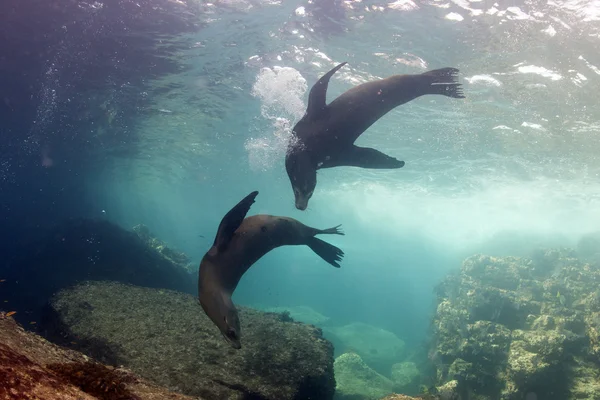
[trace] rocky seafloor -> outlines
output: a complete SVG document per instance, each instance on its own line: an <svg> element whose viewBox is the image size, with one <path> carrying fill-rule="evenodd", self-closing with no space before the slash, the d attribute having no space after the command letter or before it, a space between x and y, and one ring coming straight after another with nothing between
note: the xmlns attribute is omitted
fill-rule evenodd
<svg viewBox="0 0 600 400"><path fill-rule="evenodd" d="M271 306L239 307L242 326L242 350L232 350L200 307L191 284L194 268L187 257L156 238L141 224L129 232L103 221L72 220L51 232L47 238L9 262L15 267L0 279L1 308L18 312L0 312L0 399L218 399L409 400L414 398L436 400L600 400L600 237L588 237L577 250L559 249L540 251L530 258L478 256L467 257L459 271L447 277L436 289L438 302L433 319L428 353L406 348L404 342L393 333L358 321L336 326L336 321L306 306ZM29 329L37 331L55 344L19 327L14 318Z"/></svg>
<svg viewBox="0 0 600 400"><path fill-rule="evenodd" d="M455 386L454 398L476 400L600 400L600 264L580 260L574 250L567 249L541 250L531 258L474 256L465 260L459 273L449 276L438 288L438 305L433 324L434 333L430 356L437 369L436 385Z"/></svg>
<svg viewBox="0 0 600 400"><path fill-rule="evenodd" d="M145 226L139 225L128 231L103 220L72 219L48 231L46 236L24 245L9 258L0 280L3 316L72 350L81 350L91 362L130 368L140 376L176 392L204 398L283 399L332 399L334 395L339 399L378 399L393 392L394 388L403 389L390 381L390 355L402 356L403 342L390 332L359 323L338 327L330 326L326 333L314 326L326 322L327 318L307 308L296 310L292 317L284 310L261 311L240 307L244 347L241 352L231 349L202 311L194 294L194 268L187 257L153 236ZM331 340L338 347L337 356L348 352L354 356L337 362L340 385L336 385L334 373L334 352ZM13 380L5 380L3 390L14 390L22 378L17 370ZM386 365L388 378L381 376L362 360L361 356L374 366ZM44 355L40 352L28 361L44 366ZM21 348L5 343L12 355L20 354ZM372 388L372 377L379 378L384 388ZM86 367L83 371L72 371L80 378L93 371ZM58 387L54 396L72 396ZM404 368L414 374L415 369ZM113 395L104 393L106 399Z"/></svg>
<svg viewBox="0 0 600 400"><path fill-rule="evenodd" d="M146 379L185 394L210 399L332 399L335 388L333 369L333 346L323 338L318 328L284 319L281 314L269 314L239 306L241 324L242 348L235 351L222 337L218 330L205 314L194 296L174 291L146 288L112 282L87 282L59 292L53 298L43 320L43 327L47 336L55 342L71 346L103 362L113 365L123 365Z"/></svg>
<svg viewBox="0 0 600 400"><path fill-rule="evenodd" d="M94 399L113 400L192 400L192 397L175 393L144 380L127 370L103 365L78 352L66 349L51 343L37 335L26 331L4 312L0 312L0 400L24 400L28 399L51 400L90 400Z"/></svg>
<svg viewBox="0 0 600 400"><path fill-rule="evenodd" d="M137 369L155 370L149 373L152 379L145 379L128 368L105 365L80 352L57 345L34 333L26 331L4 312L0 312L0 399L11 400L31 399L48 400L195 400L238 398L247 400L269 398L284 398L276 391L272 393L275 397L248 392L244 386L215 381L206 387L206 395L187 396L178 392L188 388L175 387L170 390L150 381L165 379L171 384L189 377L190 371L184 373L184 377L177 377L184 365L179 365L172 359L160 364L150 365L136 365ZM315 393L299 392L292 398L300 400L305 399L331 399L331 393ZM211 393L215 384L229 386L235 394L228 396L225 392L218 395ZM166 353L170 348L154 348L155 343L148 343L143 352ZM416 398L398 394L389 394L383 400L416 400ZM194 373L199 376L207 372L213 378L223 371L210 372L211 365L207 365ZM235 370L235 357L231 360L226 357L229 353L221 355L228 359L223 366ZM282 381L291 376L289 370L280 371ZM438 399L433 396L424 396L417 399L430 400ZM95 345L83 339L88 349ZM363 395L348 398L363 399ZM269 368L263 364L262 369ZM299 371L296 376L303 372Z"/></svg>

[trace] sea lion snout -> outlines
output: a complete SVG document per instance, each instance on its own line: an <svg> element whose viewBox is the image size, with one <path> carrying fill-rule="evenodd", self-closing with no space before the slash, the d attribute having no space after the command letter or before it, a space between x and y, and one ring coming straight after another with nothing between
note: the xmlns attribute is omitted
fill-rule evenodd
<svg viewBox="0 0 600 400"><path fill-rule="evenodd" d="M295 200L295 207L299 210L305 210L317 184L317 168L310 156L303 151L296 148L294 150L287 153L285 163L287 173L293 189Z"/></svg>
<svg viewBox="0 0 600 400"><path fill-rule="evenodd" d="M222 332L222 334L225 339L233 348L238 350L241 349L241 343L240 339L235 332L236 331L228 331L225 333Z"/></svg>
<svg viewBox="0 0 600 400"><path fill-rule="evenodd" d="M223 320L225 324L219 327L224 338L233 348L237 349L241 349L241 340L240 336L241 332L240 322L236 308L232 303L232 307L227 309Z"/></svg>
<svg viewBox="0 0 600 400"><path fill-rule="evenodd" d="M295 190L295 206L298 210L302 210L302 211L306 210L310 196L306 196L302 194Z"/></svg>
<svg viewBox="0 0 600 400"><path fill-rule="evenodd" d="M301 187L294 186L295 207L299 210L306 210L309 201L313 194L316 184L316 180L313 185L311 181L305 183L305 185Z"/></svg>

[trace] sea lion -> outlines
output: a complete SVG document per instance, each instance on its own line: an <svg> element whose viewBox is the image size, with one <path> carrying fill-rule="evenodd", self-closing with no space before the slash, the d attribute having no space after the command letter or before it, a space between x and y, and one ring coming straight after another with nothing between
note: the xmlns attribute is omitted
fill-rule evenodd
<svg viewBox="0 0 600 400"><path fill-rule="evenodd" d="M320 78L311 89L305 115L295 124L287 149L285 161L286 170L294 192L296 209L305 210L316 186L316 177L318 169L342 166L350 166L375 169L393 169L403 167L405 163L372 148L357 147L354 143L358 137L380 118L396 107L425 94L436 94L456 98L464 98L461 86L458 82L458 68L443 68L412 75L396 75L383 79L368 82L354 87L345 92L327 105L326 96L329 81L335 72L348 62L342 62Z"/></svg>
<svg viewBox="0 0 600 400"><path fill-rule="evenodd" d="M213 245L204 256L200 263L198 285L199 301L205 313L219 329L226 340L235 349L241 349L240 334L240 325L237 311L231 299L232 295L244 273L259 259L274 248L286 245L307 245L318 255L331 265L338 268L344 254L342 250L315 237L318 234L333 234L344 235L338 226L322 230L307 226L292 218L268 215L256 215L245 218L259 191L255 191L244 198L224 216L219 226Z"/></svg>

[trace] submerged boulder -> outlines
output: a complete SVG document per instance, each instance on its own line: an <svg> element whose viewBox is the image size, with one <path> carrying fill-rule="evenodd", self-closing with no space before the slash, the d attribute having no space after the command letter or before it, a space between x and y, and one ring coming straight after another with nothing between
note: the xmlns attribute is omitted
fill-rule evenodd
<svg viewBox="0 0 600 400"><path fill-rule="evenodd" d="M332 345L322 337L320 329L300 323L284 321L280 315L239 307L241 327L242 348L236 351L224 340L217 328L204 313L194 296L177 292L138 287L112 282L87 282L56 294L49 305L43 326L52 340L66 343L91 356L111 365L123 365L148 380L193 396L202 396L208 399L332 399L335 389Z"/></svg>
<svg viewBox="0 0 600 400"><path fill-rule="evenodd" d="M82 400L193 400L190 397L172 392L149 383L126 370L109 367L99 363L80 353L57 346L37 335L24 330L11 318L0 312L0 399Z"/></svg>
<svg viewBox="0 0 600 400"><path fill-rule="evenodd" d="M391 377L394 384L394 391L399 393L408 394L418 394L420 390L420 373L415 363L411 362L401 362L393 365L391 371Z"/></svg>
<svg viewBox="0 0 600 400"><path fill-rule="evenodd" d="M380 399L383 400L456 400L455 398L447 397L441 397L437 395L428 395L413 397L407 395L399 394L392 394Z"/></svg>
<svg viewBox="0 0 600 400"><path fill-rule="evenodd" d="M145 242L134 232L125 230L114 224L104 220L74 219L67 221L51 230L43 240L28 244L18 251L18 256L9 262L7 267L2 273L2 303L19 313L14 316L22 325L28 325L30 321L38 319L45 304L56 291L84 280L109 280L149 287L173 289L193 294L197 291L193 277L188 271L164 256Z"/></svg>
<svg viewBox="0 0 600 400"><path fill-rule="evenodd" d="M330 318L321 314L310 307L306 306L291 306L285 307L281 306L277 307L259 306L252 306L255 308L268 312L285 314L294 320L313 325L318 326L322 326L328 322Z"/></svg>
<svg viewBox="0 0 600 400"><path fill-rule="evenodd" d="M377 400L389 394L393 393L393 382L370 368L365 363L357 353L345 353L336 358L334 365L336 384L336 400Z"/></svg>
<svg viewBox="0 0 600 400"><path fill-rule="evenodd" d="M139 224L133 227L133 230L144 243L150 248L154 249L159 254L167 260L187 271L194 274L198 273L199 265L192 264L191 259L184 253L176 250L169 246L164 242L157 238L149 229L145 224Z"/></svg>
<svg viewBox="0 0 600 400"><path fill-rule="evenodd" d="M352 352L358 354L363 361L370 367L382 374L389 375L392 365L403 360L405 343L393 333L384 329L359 322L355 322L344 326L323 328L325 337L333 343L337 353L342 354L346 352Z"/></svg>

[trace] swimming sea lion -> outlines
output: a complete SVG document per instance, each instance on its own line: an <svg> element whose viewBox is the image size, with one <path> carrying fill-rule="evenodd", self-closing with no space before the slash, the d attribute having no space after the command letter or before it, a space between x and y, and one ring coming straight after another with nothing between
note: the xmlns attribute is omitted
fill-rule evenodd
<svg viewBox="0 0 600 400"><path fill-rule="evenodd" d="M199 269L198 291L200 304L207 315L219 329L224 337L233 348L240 349L240 325L236 308L232 302L231 297L243 274L259 259L274 248L286 245L307 245L318 255L331 265L340 268L338 261L342 260L344 254L342 250L315 237L318 234L333 234L344 235L338 226L322 230L307 226L292 218L267 215L245 217L259 192L255 190L242 200L225 215L220 224L213 244L201 261Z"/></svg>
<svg viewBox="0 0 600 400"><path fill-rule="evenodd" d="M318 169L342 166L351 166L376 169L393 169L403 167L405 163L372 148L357 147L354 143L360 135L379 119L394 108L423 95L434 94L457 98L465 98L457 79L459 70L455 68L444 68L413 75L396 75L386 78L365 83L354 87L345 92L327 105L326 96L329 80L347 62L343 62L321 77L311 89L305 115L296 123L287 149L285 162L287 173L294 191L296 209L305 210L316 186L316 173Z"/></svg>

